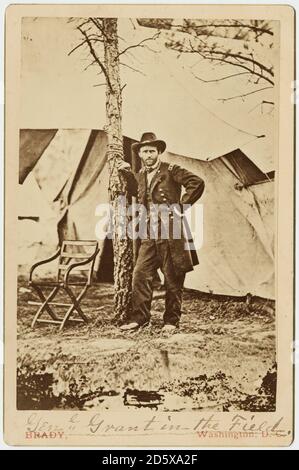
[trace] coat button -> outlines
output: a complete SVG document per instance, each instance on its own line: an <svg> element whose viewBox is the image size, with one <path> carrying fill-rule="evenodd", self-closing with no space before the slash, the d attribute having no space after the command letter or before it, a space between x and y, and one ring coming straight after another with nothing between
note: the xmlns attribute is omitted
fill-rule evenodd
<svg viewBox="0 0 299 470"><path fill-rule="evenodd" d="M163 201L167 201L167 200L164 196Z"/></svg>

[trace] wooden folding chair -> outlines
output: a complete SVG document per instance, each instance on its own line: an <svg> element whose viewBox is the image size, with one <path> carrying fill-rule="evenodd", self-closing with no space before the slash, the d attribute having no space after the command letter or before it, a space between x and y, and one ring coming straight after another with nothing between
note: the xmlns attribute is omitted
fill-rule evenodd
<svg viewBox="0 0 299 470"><path fill-rule="evenodd" d="M87 322L89 321L79 305L91 284L93 271L95 260L99 250L97 241L78 241L68 240L63 242L61 246L54 255L33 265L31 268L29 278L29 284L35 291L40 298L40 302L29 302L31 304L40 306L32 322L32 328L37 323L47 323L60 325L59 329L62 330L66 323L70 321L79 322ZM45 281L33 280L33 272L40 266L50 262L58 258L58 265L57 280L53 281ZM60 290L64 291L71 303L57 302L53 301ZM52 307L68 307L63 317L58 317ZM73 290L80 286L80 293L76 294ZM50 318L39 318L46 312ZM47 294L43 291L48 288L52 290ZM77 318L70 318L75 313L77 313Z"/></svg>

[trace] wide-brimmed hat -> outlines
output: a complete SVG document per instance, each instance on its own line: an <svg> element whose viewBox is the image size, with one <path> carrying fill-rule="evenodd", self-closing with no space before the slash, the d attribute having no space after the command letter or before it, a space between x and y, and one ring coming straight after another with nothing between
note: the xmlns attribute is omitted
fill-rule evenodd
<svg viewBox="0 0 299 470"><path fill-rule="evenodd" d="M132 146L132 150L136 152L138 152L141 147L147 145L151 145L157 147L161 154L165 151L166 147L166 143L162 140L157 139L155 134L151 132L144 132L142 136L140 142L133 143Z"/></svg>

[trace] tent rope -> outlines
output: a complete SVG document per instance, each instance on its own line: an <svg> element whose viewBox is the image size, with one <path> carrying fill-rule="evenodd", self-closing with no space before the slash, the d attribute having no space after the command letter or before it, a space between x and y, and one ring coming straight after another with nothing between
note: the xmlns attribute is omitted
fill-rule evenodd
<svg viewBox="0 0 299 470"><path fill-rule="evenodd" d="M109 161L115 158L119 158L123 159L123 146L122 144L118 144L114 143L116 144L109 144L109 147L106 152L106 156L108 161Z"/></svg>

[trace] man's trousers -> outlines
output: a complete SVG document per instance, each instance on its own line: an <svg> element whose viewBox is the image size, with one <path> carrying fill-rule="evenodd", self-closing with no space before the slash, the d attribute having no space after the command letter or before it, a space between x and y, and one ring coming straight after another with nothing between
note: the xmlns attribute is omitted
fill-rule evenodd
<svg viewBox="0 0 299 470"><path fill-rule="evenodd" d="M154 240L146 239L141 242L136 265L134 269L133 276L132 303L132 310L128 320L131 322L138 322L140 325L149 322L153 290L153 281L158 268L160 268L164 276L166 289L165 308L163 319L164 324L178 325L181 315L182 293L185 273L175 274L169 247L167 240Z"/></svg>

